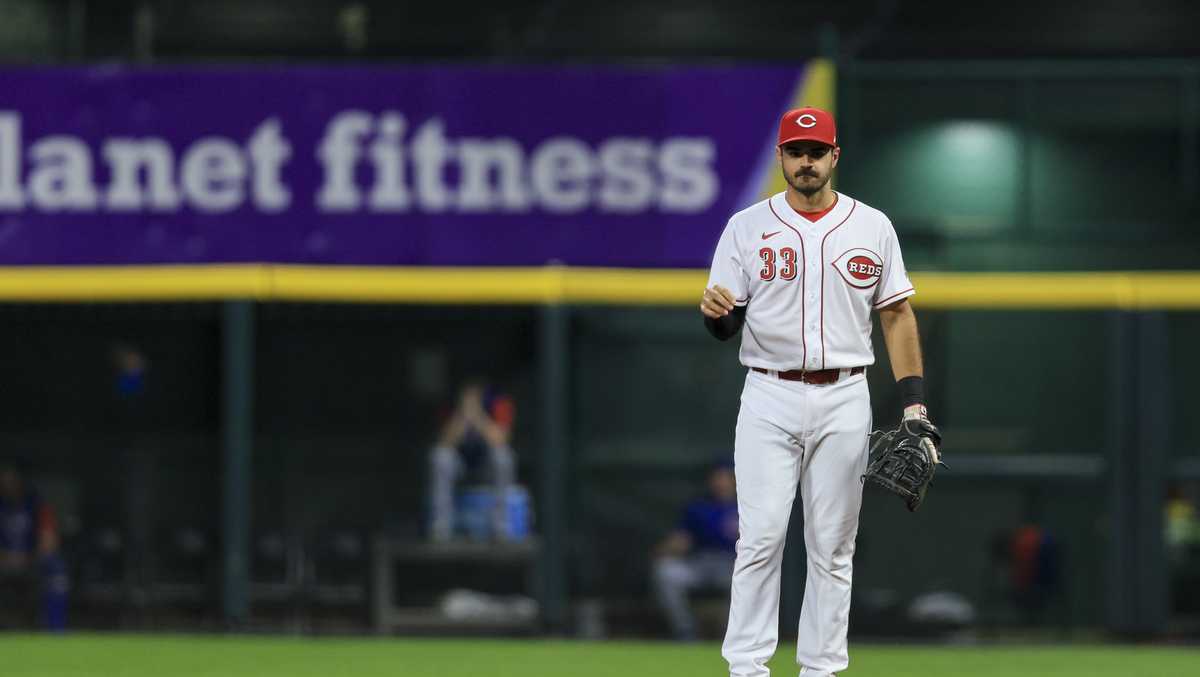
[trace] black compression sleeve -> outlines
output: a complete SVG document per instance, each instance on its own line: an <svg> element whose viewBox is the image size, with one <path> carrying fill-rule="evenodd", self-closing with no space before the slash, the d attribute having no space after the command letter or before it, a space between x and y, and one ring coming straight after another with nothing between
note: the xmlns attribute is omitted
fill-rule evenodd
<svg viewBox="0 0 1200 677"><path fill-rule="evenodd" d="M719 340L724 341L736 335L743 327L746 311L746 306L735 306L729 314L717 319L713 319L705 316L704 323L709 333Z"/></svg>
<svg viewBox="0 0 1200 677"><path fill-rule="evenodd" d="M906 376L897 382L902 400L902 406L905 407L918 404L925 405L923 378L920 376Z"/></svg>

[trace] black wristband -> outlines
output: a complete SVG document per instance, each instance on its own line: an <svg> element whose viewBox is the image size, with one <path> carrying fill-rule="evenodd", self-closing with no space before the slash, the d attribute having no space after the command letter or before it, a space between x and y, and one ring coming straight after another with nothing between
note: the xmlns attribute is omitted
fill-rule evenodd
<svg viewBox="0 0 1200 677"><path fill-rule="evenodd" d="M902 402L902 407L906 408L913 405L925 405L924 387L923 378L920 376L906 376L897 382L900 391Z"/></svg>
<svg viewBox="0 0 1200 677"><path fill-rule="evenodd" d="M705 326L712 335L719 340L724 341L737 334L741 329L745 320L746 310L746 306L735 306L729 314L716 319L705 316L704 319Z"/></svg>

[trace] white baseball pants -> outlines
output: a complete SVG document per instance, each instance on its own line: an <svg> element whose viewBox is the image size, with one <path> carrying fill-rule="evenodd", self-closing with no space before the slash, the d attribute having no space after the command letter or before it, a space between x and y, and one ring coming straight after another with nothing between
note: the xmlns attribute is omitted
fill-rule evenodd
<svg viewBox="0 0 1200 677"><path fill-rule="evenodd" d="M740 530L732 582L730 617L722 653L729 664L731 677L764 677L770 674L766 664L777 648L781 563L791 509L798 488L802 499L807 567L805 590L799 625L797 659L805 677L824 677L848 666L847 634L851 595L852 567L863 487L860 479L866 468L871 417L869 394L865 374L846 376L831 385L814 385L788 381L750 370L744 387L735 438L735 464Z"/></svg>

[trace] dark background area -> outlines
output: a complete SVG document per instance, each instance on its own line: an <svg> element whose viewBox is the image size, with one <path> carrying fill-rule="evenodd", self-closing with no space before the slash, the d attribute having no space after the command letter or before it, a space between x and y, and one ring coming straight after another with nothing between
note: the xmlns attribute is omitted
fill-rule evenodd
<svg viewBox="0 0 1200 677"><path fill-rule="evenodd" d="M948 2L515 2L500 3L0 0L0 56L7 65L314 63L617 64L652 68L676 64L795 63L821 55L837 58L843 158L837 187L890 214L912 270L1195 270L1200 246L1200 3L1177 1L952 3ZM1112 371L1128 354L1114 347L1114 311L980 311L920 311L933 413L967 470L940 480L929 508L913 518L882 494L867 495L855 585L907 597L932 588L960 591L996 623L1014 619L992 546L1003 530L1035 522L1059 537L1067 570L1057 623L1091 628L1104 623L1109 477L972 473L971 457L1032 456L1086 469L1112 451ZM259 303L256 314L252 532L313 536L337 529L421 538L428 451L441 415L462 379L483 375L515 395L520 476L540 492L539 310L531 307L461 307ZM60 506L70 547L86 560L85 535L122 526L130 461L141 458L151 481L152 557L165 572L179 548L169 535L191 528L210 537L207 565L193 579L214 584L221 522L221 307L216 304L0 305L0 445L34 459L34 475ZM708 339L693 308L573 308L569 323L567 546L571 597L646 600L650 547L674 524L681 503L698 491L709 463L729 453L742 371L731 346ZM1200 370L1200 316L1165 313L1169 350L1168 475L1185 482L1197 479L1200 436L1188 423L1200 404L1192 384ZM116 398L109 352L118 341L138 347L150 361L146 394L132 411ZM892 421L898 409L883 349L870 373L877 422ZM215 593L200 614L209 623L221 615Z"/></svg>
<svg viewBox="0 0 1200 677"><path fill-rule="evenodd" d="M536 313L533 308L265 304L257 315L252 531L314 537L340 530L420 540L424 535L426 457L457 382L482 375L514 394L518 404L515 440L523 482L538 488L539 462ZM912 595L932 585L962 592L995 618L1005 618L1004 570L990 558L994 538L1016 525L1036 522L1058 535L1073 574L1065 580L1065 617L1072 625L1093 626L1103 618L1102 562L1107 541L1103 483L1097 479L985 477L969 470L971 457L1075 457L1086 468L1110 452L1108 372L1111 312L928 311L921 314L932 409L964 474L940 479L929 509L910 516L883 493L867 492L857 565L862 586ZM3 445L34 458L35 475L56 501L77 544L105 528L121 529L132 460L148 458L151 558L164 577L177 548L170 535L193 529L215 540L221 529L218 308L207 304L6 305L0 313L10 330L0 335L0 349L13 358L2 363ZM699 491L709 463L729 457L743 371L734 360L735 346L710 340L689 308L576 308L570 327L568 538L569 585L573 598L645 599L650 548L677 520L679 506ZM149 360L146 395L130 410L117 398L108 351L118 342L138 347ZM1194 315L1172 315L1169 337L1179 373L1194 373L1199 325ZM876 421L891 421L900 407L877 329L878 366L869 371ZM1195 462L1200 443L1184 426L1175 427L1171 463ZM1182 378L1173 394L1171 419L1184 422L1199 403ZM435 572L414 587L410 594L440 580Z"/></svg>
<svg viewBox="0 0 1200 677"><path fill-rule="evenodd" d="M13 60L43 62L130 60L179 61L306 60L505 61L577 61L652 62L764 60L789 62L823 54L821 29L834 29L840 38L839 56L868 59L1052 57L1056 58L1189 57L1200 55L1200 8L1185 0L1062 2L1015 1L1002 3L920 2L897 0L839 3L772 0L753 2L658 0L625 4L596 1L531 0L449 3L324 0L298 0L282 4L273 0L5 0L4 55Z"/></svg>

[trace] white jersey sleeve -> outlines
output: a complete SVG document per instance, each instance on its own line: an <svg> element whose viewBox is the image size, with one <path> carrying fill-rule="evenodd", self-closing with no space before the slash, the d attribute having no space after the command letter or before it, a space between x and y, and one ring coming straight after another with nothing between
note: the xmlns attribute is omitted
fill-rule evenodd
<svg viewBox="0 0 1200 677"><path fill-rule="evenodd" d="M894 228L890 221L885 218L884 223L883 241L881 245L884 263L882 274L873 299L873 307L879 309L915 294L915 289L907 274L898 238Z"/></svg>
<svg viewBox="0 0 1200 677"><path fill-rule="evenodd" d="M732 220L723 231L715 251L707 286L711 288L716 285L724 287L730 291L735 297L735 305L744 306L749 300L748 296L749 280L746 271L742 264L742 255L738 244L734 225Z"/></svg>

